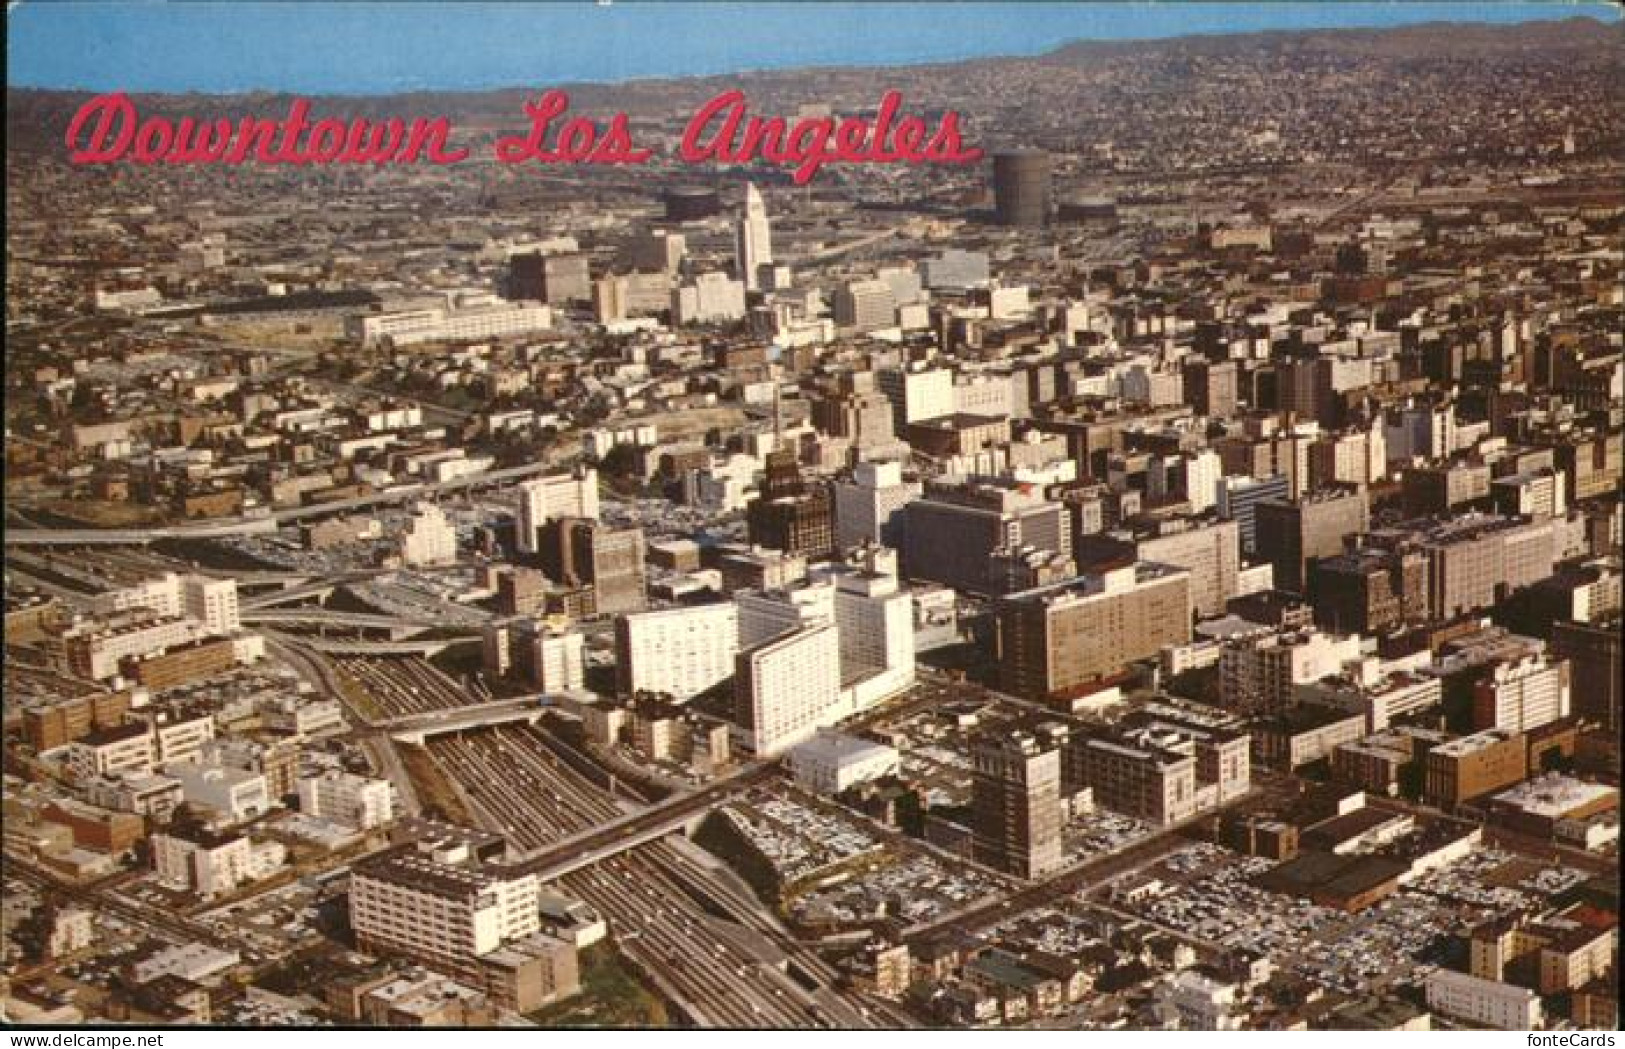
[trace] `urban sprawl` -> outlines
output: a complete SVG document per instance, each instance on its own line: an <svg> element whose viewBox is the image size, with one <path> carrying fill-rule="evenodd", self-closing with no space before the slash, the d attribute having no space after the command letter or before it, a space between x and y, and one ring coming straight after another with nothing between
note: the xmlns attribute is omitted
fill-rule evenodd
<svg viewBox="0 0 1625 1049"><path fill-rule="evenodd" d="M893 88L926 113L958 112L986 161L963 166L829 165L805 186L775 165L682 165L673 146L718 79L573 87L583 109L625 111L649 164L577 170L501 165L482 147L455 167L72 166L61 132L87 95L8 89L3 992L7 1019L37 1023L1236 1029L1615 1029L1617 990L1625 165L1621 27L1574 19L1510 27L1450 26L1075 45L1044 56L914 68L756 73L736 78L757 108L810 121L860 113ZM516 91L410 99L456 119L470 146L524 132ZM174 115L197 98L142 96L140 111ZM285 112L285 96L230 101Z"/></svg>

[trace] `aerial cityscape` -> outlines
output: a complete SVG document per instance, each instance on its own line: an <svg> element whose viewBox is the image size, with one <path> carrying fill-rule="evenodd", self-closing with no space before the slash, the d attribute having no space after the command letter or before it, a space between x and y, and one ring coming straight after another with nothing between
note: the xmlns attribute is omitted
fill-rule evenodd
<svg viewBox="0 0 1625 1049"><path fill-rule="evenodd" d="M9 1024L241 1027L1611 1031L1616 1029L1625 474L1625 29L1601 4L1507 22L1491 7L1426 5L1447 22L1317 23L1306 7L1263 4L1280 20L1243 31L1097 39L994 33L983 48L849 63L707 52L704 66L477 84L103 83L100 48L25 57L19 39L57 13L7 16L18 56L36 64L7 88L3 908L0 908L0 1014ZM461 163L74 163L74 117L101 91L124 90L142 117L283 120L307 91L316 110L408 124L425 113L454 125ZM795 129L875 124L874 163L715 152L687 161L682 142L695 111L725 93ZM495 145L527 131L526 106L567 85L569 108L648 152L634 164L500 163ZM893 109L981 159L885 160ZM631 5L606 37L707 5Z"/></svg>

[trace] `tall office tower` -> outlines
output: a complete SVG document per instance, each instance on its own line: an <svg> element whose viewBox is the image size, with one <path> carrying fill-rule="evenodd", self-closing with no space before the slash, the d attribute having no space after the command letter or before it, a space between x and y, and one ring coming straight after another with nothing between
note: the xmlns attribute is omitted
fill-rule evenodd
<svg viewBox="0 0 1625 1049"><path fill-rule="evenodd" d="M1184 499L1193 514L1199 514L1216 504L1218 486L1223 473L1219 454L1209 449L1174 454L1152 456L1146 466L1146 495L1154 502L1160 504L1173 500Z"/></svg>
<svg viewBox="0 0 1625 1049"><path fill-rule="evenodd" d="M1051 159L1048 153L1038 150L1023 150L996 154L993 159L993 182L996 220L1000 225L1034 227L1047 225L1050 221L1052 186Z"/></svg>
<svg viewBox="0 0 1625 1049"><path fill-rule="evenodd" d="M1029 485L931 483L923 497L908 502L901 512L903 573L913 579L934 581L961 590L990 593L989 560L995 549L1027 547L1071 556L1071 520L1066 506L1046 499Z"/></svg>
<svg viewBox="0 0 1625 1049"><path fill-rule="evenodd" d="M1262 479L1246 476L1228 476L1221 478L1216 488L1217 508L1221 516L1237 521L1242 552L1251 555L1256 549L1256 529L1257 507L1266 501L1285 500L1289 495L1289 480L1284 474L1277 474Z"/></svg>
<svg viewBox="0 0 1625 1049"><path fill-rule="evenodd" d="M975 860L1022 878L1040 878L1058 869L1063 862L1062 837L1063 816L1061 802L1062 754L1066 738L1066 728L1057 722L988 733L973 743L972 847Z"/></svg>
<svg viewBox="0 0 1625 1049"><path fill-rule="evenodd" d="M736 276L744 283L747 290L760 290L759 267L773 262L770 224L764 200L754 184L747 184L744 203L735 230L735 252Z"/></svg>
<svg viewBox="0 0 1625 1049"><path fill-rule="evenodd" d="M883 547L867 547L860 567L837 576L834 598L834 612L838 633L842 684L853 689L855 708L862 710L913 685L915 678L915 656L912 597L898 585L895 554Z"/></svg>
<svg viewBox="0 0 1625 1049"><path fill-rule="evenodd" d="M832 621L793 630L739 652L735 661L735 719L749 747L759 757L769 757L813 736L819 728L832 725L844 715L840 677L838 629Z"/></svg>
<svg viewBox="0 0 1625 1049"><path fill-rule="evenodd" d="M1346 539L1367 532L1370 523L1368 499L1365 490L1340 485L1307 494L1297 502L1271 501L1257 504L1256 545L1259 554L1274 565L1274 588L1303 594L1313 565L1320 559L1344 552Z"/></svg>
<svg viewBox="0 0 1625 1049"><path fill-rule="evenodd" d="M539 301L552 305L591 301L592 294L588 257L579 253L557 254L536 253L515 254L510 260L507 285L508 297L513 300Z"/></svg>
<svg viewBox="0 0 1625 1049"><path fill-rule="evenodd" d="M719 603L626 615L616 620L617 689L623 696L644 691L669 695L679 702L693 697L727 680L734 673L734 658L740 648L739 609L731 602Z"/></svg>
<svg viewBox="0 0 1625 1049"><path fill-rule="evenodd" d="M661 272L635 272L627 274L605 276L593 283L593 307L595 320L603 324L610 324L636 316L649 316L671 309L671 277Z"/></svg>
<svg viewBox="0 0 1625 1049"><path fill-rule="evenodd" d="M783 449L768 454L766 473L760 496L747 506L747 528L751 544L815 558L827 556L834 547L833 513L828 491L820 485L809 488L803 480L793 450Z"/></svg>
<svg viewBox="0 0 1625 1049"><path fill-rule="evenodd" d="M863 332L892 327L896 324L898 303L893 287L884 281L872 279L848 282L835 290L832 303L835 321L838 327Z"/></svg>
<svg viewBox="0 0 1625 1049"><path fill-rule="evenodd" d="M593 608L598 615L642 610L646 599L646 570L644 562L644 535L640 528L613 529L597 521L584 518L564 517L549 522L541 531L540 552L543 569L554 583L567 587L591 586L593 593Z"/></svg>
<svg viewBox="0 0 1625 1049"><path fill-rule="evenodd" d="M1057 584L1003 596L994 604L1001 686L1011 693L1039 701L1091 684L1121 671L1129 663L1158 654L1164 645L1188 643L1192 629L1190 572L1169 566L1140 562Z"/></svg>
<svg viewBox="0 0 1625 1049"><path fill-rule="evenodd" d="M900 443L894 426L892 405L889 399L876 388L874 373L859 372L843 374L840 388L810 401L813 426L822 433L849 441L852 448L865 452L875 449L896 449Z"/></svg>
<svg viewBox="0 0 1625 1049"><path fill-rule="evenodd" d="M900 434L911 423L952 414L955 410L955 398L953 374L949 369L924 365L913 365L902 368L887 369L878 373L876 378L880 390L892 404L894 429Z"/></svg>
<svg viewBox="0 0 1625 1049"><path fill-rule="evenodd" d="M904 482L900 462L866 462L855 464L851 482L838 482L832 486L837 547L846 550L868 541L897 549L901 546L901 509L921 495L924 487L917 482Z"/></svg>
<svg viewBox="0 0 1625 1049"><path fill-rule="evenodd" d="M1322 434L1314 439L1309 449L1309 482L1311 489L1330 483L1346 483L1366 487L1383 479L1387 472L1387 460L1381 427L1367 429L1358 428L1345 432Z"/></svg>
<svg viewBox="0 0 1625 1049"><path fill-rule="evenodd" d="M1197 358L1183 363L1184 393L1188 403L1201 415L1211 418L1227 419L1236 413L1238 395L1237 363L1230 360L1215 362Z"/></svg>
<svg viewBox="0 0 1625 1049"><path fill-rule="evenodd" d="M1571 693L1574 713L1597 723L1611 734L1618 734L1621 724L1622 693L1625 689L1625 677L1620 674L1625 638L1620 615L1616 610L1593 622L1562 621L1553 625L1550 648L1553 656L1568 660L1572 667Z"/></svg>
<svg viewBox="0 0 1625 1049"><path fill-rule="evenodd" d="M542 526L552 519L563 517L599 519L598 481L596 471L589 466L572 472L535 478L522 483L518 488L519 498L516 522L516 541L519 552L533 554L539 552L538 533Z"/></svg>
<svg viewBox="0 0 1625 1049"><path fill-rule="evenodd" d="M439 507L425 500L414 507L409 525L402 533L399 540L399 549L402 562L410 566L425 566L455 564L457 549L457 530Z"/></svg>
<svg viewBox="0 0 1625 1049"><path fill-rule="evenodd" d="M1327 630L1365 635L1378 635L1393 632L1408 624L1424 622L1429 614L1427 557L1413 549L1382 550L1366 548L1319 560L1309 574L1308 585L1314 596L1315 621Z"/></svg>

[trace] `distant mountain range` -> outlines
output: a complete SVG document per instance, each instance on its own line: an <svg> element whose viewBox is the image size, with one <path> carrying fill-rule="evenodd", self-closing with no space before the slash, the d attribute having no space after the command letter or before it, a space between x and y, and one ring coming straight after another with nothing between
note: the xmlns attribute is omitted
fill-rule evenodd
<svg viewBox="0 0 1625 1049"><path fill-rule="evenodd" d="M1037 57L973 59L959 62L895 67L896 77L945 100L960 82L982 79L1005 68L1056 66L1072 69L1119 62L1151 64L1171 79L1195 70L1184 63L1219 57L1235 63L1254 59L1271 69L1289 68L1293 60L1328 60L1397 72L1465 60L1537 62L1561 71L1612 70L1625 106L1625 23L1607 24L1587 16L1515 24L1431 23L1385 29L1309 30L1207 35L1136 41L1077 41ZM578 112L624 111L637 116L656 116L692 108L724 87L740 87L767 100L826 98L869 90L881 79L875 69L831 67L742 73L720 76L639 80L608 84L539 84L480 91L419 91L387 95L314 97L318 111L370 118L445 114L462 126L518 124L521 102L545 87L568 87ZM70 117L92 92L7 88L8 145L20 154L58 148ZM289 94L258 92L238 95L174 94L133 94L141 112L174 116L213 114L285 116Z"/></svg>

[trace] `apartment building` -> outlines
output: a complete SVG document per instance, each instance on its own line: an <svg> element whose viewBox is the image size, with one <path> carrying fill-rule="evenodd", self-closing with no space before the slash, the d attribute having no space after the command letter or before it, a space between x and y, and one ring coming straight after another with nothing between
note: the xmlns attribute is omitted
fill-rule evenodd
<svg viewBox="0 0 1625 1049"><path fill-rule="evenodd" d="M619 616L615 623L617 687L622 696L645 692L669 695L681 702L721 684L734 674L734 661L740 645L739 609L733 602L726 602Z"/></svg>
<svg viewBox="0 0 1625 1049"><path fill-rule="evenodd" d="M840 676L840 650L837 626L831 621L790 630L776 637L745 648L735 656L734 718L746 745L759 757L771 757L811 737L820 728L830 726L850 712L843 700Z"/></svg>

